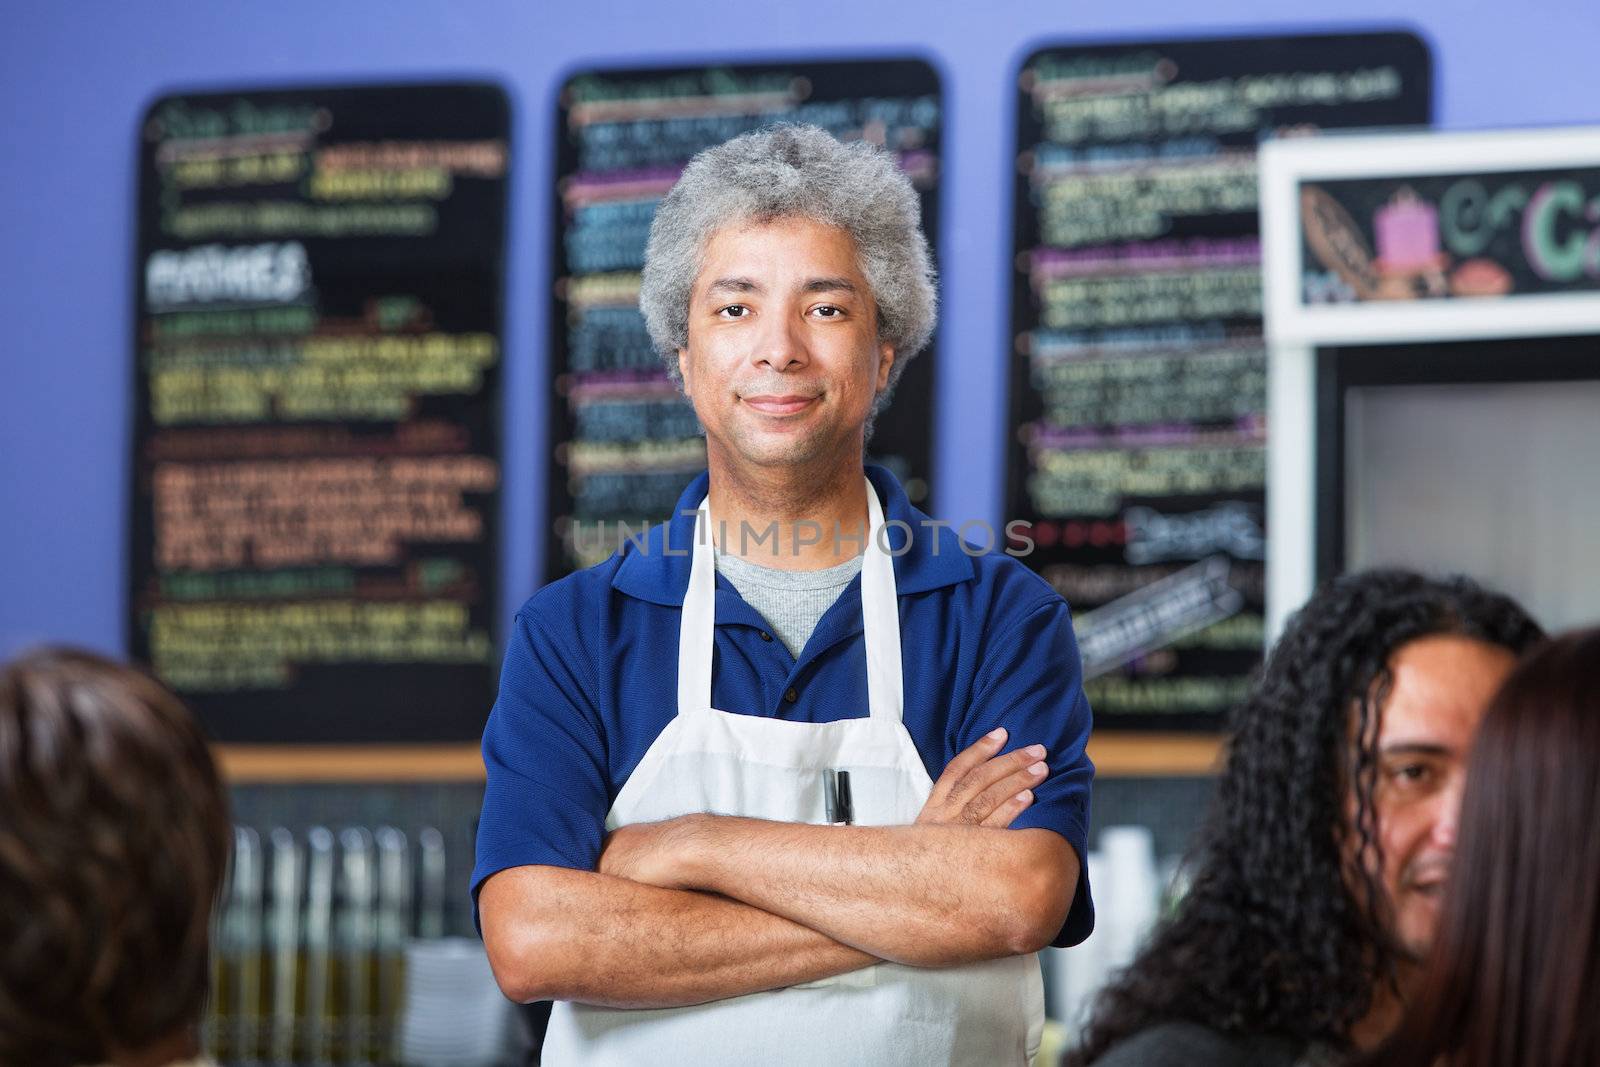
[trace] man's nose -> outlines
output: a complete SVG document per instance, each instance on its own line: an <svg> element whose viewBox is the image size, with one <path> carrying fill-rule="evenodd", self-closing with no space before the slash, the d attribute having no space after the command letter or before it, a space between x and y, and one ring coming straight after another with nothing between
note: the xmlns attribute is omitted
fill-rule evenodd
<svg viewBox="0 0 1600 1067"><path fill-rule="evenodd" d="M1455 847L1464 790L1464 775L1457 774L1446 788L1438 792L1431 838L1436 847L1452 849Z"/></svg>
<svg viewBox="0 0 1600 1067"><path fill-rule="evenodd" d="M751 356L753 363L766 365L777 371L790 370L802 365L809 359L798 312L785 308L763 317Z"/></svg>

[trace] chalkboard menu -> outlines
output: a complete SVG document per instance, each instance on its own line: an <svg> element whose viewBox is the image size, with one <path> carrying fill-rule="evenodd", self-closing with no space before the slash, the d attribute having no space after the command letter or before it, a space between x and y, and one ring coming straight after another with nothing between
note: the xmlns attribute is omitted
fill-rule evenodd
<svg viewBox="0 0 1600 1067"><path fill-rule="evenodd" d="M191 703L216 739L243 742L423 741L477 737L495 691L492 622L498 583L499 405L509 116L504 93L489 85L452 84L174 95L154 102L142 123L139 179L129 623L131 652Z"/></svg>
<svg viewBox="0 0 1600 1067"><path fill-rule="evenodd" d="M1024 62L1019 80L1006 520L1026 522L1013 547L1072 604L1097 724L1133 728L1209 728L1245 692L1264 637L1266 354L1262 337L1256 153L1260 140L1336 127L1420 125L1430 120L1431 68L1426 46L1409 34L1385 33L1049 47Z"/></svg>
<svg viewBox="0 0 1600 1067"><path fill-rule="evenodd" d="M1600 165L1549 169L1330 179L1301 183L1299 193L1302 246L1301 300L1306 305L1584 292L1600 290Z"/></svg>
<svg viewBox="0 0 1600 1067"><path fill-rule="evenodd" d="M654 210L694 153L777 121L815 124L844 140L867 139L892 151L921 195L924 231L935 254L942 112L938 76L920 60L880 60L582 72L568 79L560 93L550 354L551 434L546 575L551 580L609 557L627 534L668 518L683 488L707 463L696 419L650 342L637 302L644 251ZM895 471L913 502L929 507L934 360L925 354L910 361L869 443L869 459Z"/></svg>

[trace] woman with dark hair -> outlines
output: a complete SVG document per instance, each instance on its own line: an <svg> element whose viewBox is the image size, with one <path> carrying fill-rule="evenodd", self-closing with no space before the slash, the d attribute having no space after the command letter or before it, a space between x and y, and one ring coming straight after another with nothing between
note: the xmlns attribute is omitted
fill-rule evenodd
<svg viewBox="0 0 1600 1067"><path fill-rule="evenodd" d="M209 918L223 878L231 839L226 795L202 734L180 702L153 678L88 653L46 649L24 657L0 672L0 1067L55 1067L107 1063L122 1067L152 1067L190 1060L199 1054L196 1029L208 988Z"/></svg>
<svg viewBox="0 0 1600 1067"><path fill-rule="evenodd" d="M1566 635L1539 649L1520 664L1493 701L1473 749L1460 823L1458 860L1443 904L1437 937L1412 1007L1398 1033L1368 1064L1372 1067L1586 1067L1600 1063L1600 815L1600 627Z"/></svg>
<svg viewBox="0 0 1600 1067"><path fill-rule="evenodd" d="M1518 605L1463 578L1435 580L1404 571L1380 569L1327 581L1289 622L1246 699L1232 716L1227 759L1209 813L1188 860L1192 885L1172 916L1156 929L1137 957L1098 997L1080 1044L1064 1060L1069 1067L1161 1067L1165 1065L1291 1065L1377 1044L1398 1018L1410 973L1430 942L1440 888L1448 867L1466 756L1482 710L1521 652L1542 637L1539 628Z"/></svg>

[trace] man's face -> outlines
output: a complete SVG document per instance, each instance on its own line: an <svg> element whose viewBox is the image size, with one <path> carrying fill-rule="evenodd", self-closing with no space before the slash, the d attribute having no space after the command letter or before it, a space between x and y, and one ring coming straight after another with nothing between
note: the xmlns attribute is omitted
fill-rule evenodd
<svg viewBox="0 0 1600 1067"><path fill-rule="evenodd" d="M1458 636L1428 636L1404 644L1390 659L1394 685L1383 707L1377 737L1377 776L1373 801L1383 869L1374 872L1390 899L1394 938L1406 953L1420 959L1433 940L1442 890L1453 857L1467 754L1488 702L1516 661L1512 653L1500 646Z"/></svg>
<svg viewBox="0 0 1600 1067"><path fill-rule="evenodd" d="M689 301L688 347L677 352L686 390L705 429L713 463L772 466L859 460L864 446L864 426L877 393L886 386L895 352L877 339L876 304L858 265L855 243L845 230L808 219L785 218L725 226L710 237Z"/></svg>

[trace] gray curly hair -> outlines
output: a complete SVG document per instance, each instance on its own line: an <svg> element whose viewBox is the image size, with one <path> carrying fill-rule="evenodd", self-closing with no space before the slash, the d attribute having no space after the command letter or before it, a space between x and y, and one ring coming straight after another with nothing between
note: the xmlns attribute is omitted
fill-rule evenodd
<svg viewBox="0 0 1600 1067"><path fill-rule="evenodd" d="M862 271L876 301L878 337L893 346L897 354L886 389L877 398L873 413L882 410L911 357L926 345L932 333L936 314L935 273L921 227L919 197L891 154L866 142L843 143L815 125L780 124L753 131L696 154L658 208L652 223L642 274L639 302L652 341L674 382L683 388L676 353L687 345L689 301L707 243L715 231L731 223L793 217L813 219L845 229L855 241Z"/></svg>

